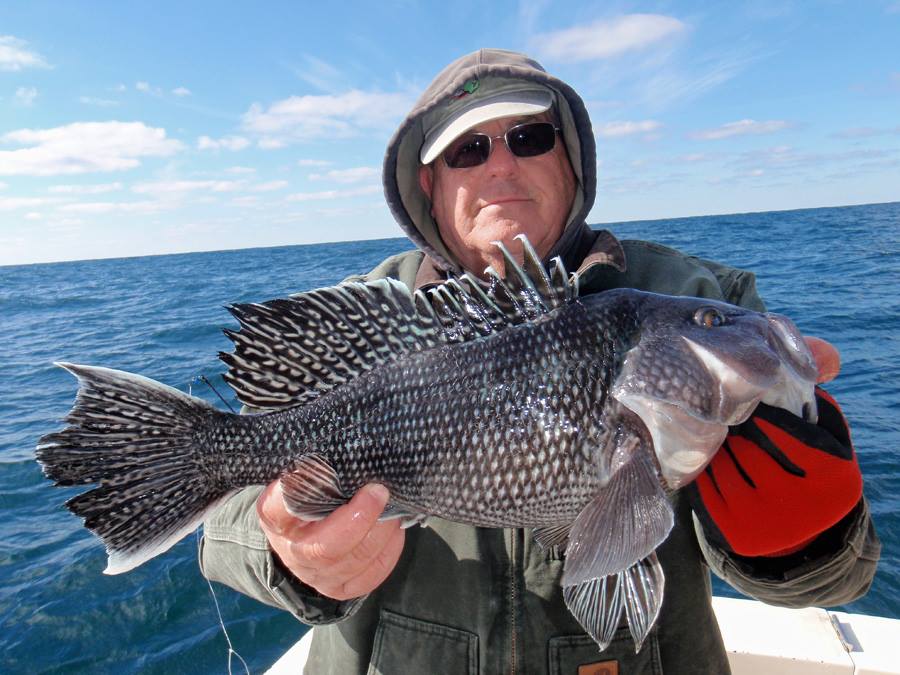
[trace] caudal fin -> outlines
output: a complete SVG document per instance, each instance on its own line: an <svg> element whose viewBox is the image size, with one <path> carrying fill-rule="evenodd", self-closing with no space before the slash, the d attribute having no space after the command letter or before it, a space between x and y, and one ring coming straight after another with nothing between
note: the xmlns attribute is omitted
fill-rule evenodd
<svg viewBox="0 0 900 675"><path fill-rule="evenodd" d="M58 363L80 380L75 405L66 418L67 429L41 437L35 453L46 476L61 486L98 484L94 488L67 501L68 510L84 518L84 524L105 543L108 555L107 575L125 572L162 553L199 526L207 512L232 492L216 485L203 470L197 444L198 433L223 413L204 401L144 377L113 369Z"/></svg>

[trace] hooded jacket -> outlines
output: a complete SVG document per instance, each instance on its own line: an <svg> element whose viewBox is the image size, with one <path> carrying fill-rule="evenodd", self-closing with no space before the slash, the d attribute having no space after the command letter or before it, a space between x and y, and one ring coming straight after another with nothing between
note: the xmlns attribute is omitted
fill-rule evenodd
<svg viewBox="0 0 900 675"><path fill-rule="evenodd" d="M627 627L621 626L608 650L600 653L566 608L559 585L564 559L557 549L541 550L527 530L476 528L433 518L428 527L408 529L403 555L388 580L368 597L343 602L324 597L291 576L272 555L256 518L255 501L262 488L247 488L224 505L205 523L200 562L205 575L269 604L286 609L303 622L317 626L305 673L578 673L585 664L618 669L618 673L728 673L726 654L711 606L709 566L740 591L775 605L794 606L843 604L863 594L871 582L880 549L864 499L835 529L833 550L819 551L814 559L796 557L781 565L770 560L758 568L752 560L733 557L708 542L682 493L672 495L676 526L657 552L666 576L666 596L657 622L640 652L635 653ZM720 299L757 310L764 309L750 273L684 255L653 243L634 241L618 242L609 232L593 232L583 221L595 200L596 156L590 121L580 96L523 54L482 49L449 65L425 92L389 142L384 162L384 193L396 220L419 249L391 257L359 280L394 277L416 289L441 280L460 267L442 241L417 181L418 157L429 113L472 87L474 81L486 92L497 79L513 77L539 83L552 89L564 139L579 185L564 234L548 257L561 255L568 269L579 269L582 294L615 287L632 287L663 293Z"/></svg>

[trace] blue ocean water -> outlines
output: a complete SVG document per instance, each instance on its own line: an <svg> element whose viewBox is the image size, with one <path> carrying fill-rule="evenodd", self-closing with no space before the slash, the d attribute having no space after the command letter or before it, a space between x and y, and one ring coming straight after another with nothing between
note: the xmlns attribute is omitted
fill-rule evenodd
<svg viewBox="0 0 900 675"><path fill-rule="evenodd" d="M204 375L233 402L215 353L231 347L219 328L234 325L223 306L231 302L258 301L336 282L350 274L368 270L388 255L410 248L406 239L373 241L24 266L0 267L0 309L5 337L0 342L0 653L0 672L186 673L226 671L227 647L209 590L196 565L197 538L191 536L168 553L123 576L104 576L104 548L61 504L80 490L52 488L33 459L35 441L43 434L58 429L75 396L75 381L51 362L61 360L108 366L140 373L185 390L196 376ZM652 239L699 256L754 270L769 308L790 315L805 333L828 338L844 357L842 374L830 387L850 419L872 509L885 551L871 592L846 610L900 618L900 455L900 299L900 203L876 205L637 222L607 225L621 238ZM232 643L255 673L265 669L306 630L291 617L217 585L216 592ZM194 384L193 392L216 404L216 396L201 384ZM719 583L717 593L731 592Z"/></svg>

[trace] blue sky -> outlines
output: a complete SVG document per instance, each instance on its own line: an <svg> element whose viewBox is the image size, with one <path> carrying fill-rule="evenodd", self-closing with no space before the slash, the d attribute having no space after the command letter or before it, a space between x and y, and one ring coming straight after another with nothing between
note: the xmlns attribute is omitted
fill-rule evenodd
<svg viewBox="0 0 900 675"><path fill-rule="evenodd" d="M401 236L382 200L380 166L386 142L416 97L446 63L479 47L499 47L527 52L576 88L588 104L598 142L600 188L590 223L900 200L900 0L780 2L428 2L332 3L114 2L46 2L36 0L0 5L0 264L9 264Z"/></svg>

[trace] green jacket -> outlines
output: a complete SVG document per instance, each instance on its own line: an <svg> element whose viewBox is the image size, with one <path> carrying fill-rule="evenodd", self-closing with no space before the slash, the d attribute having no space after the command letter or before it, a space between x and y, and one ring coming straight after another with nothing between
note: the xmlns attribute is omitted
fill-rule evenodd
<svg viewBox="0 0 900 675"><path fill-rule="evenodd" d="M220 507L205 524L200 560L204 574L261 601L283 609L316 628L306 673L577 673L580 664L617 660L620 673L728 673L726 656L710 602L709 567L739 591L768 603L792 607L843 604L865 593L873 577L880 549L864 499L833 531L829 550L761 561L731 556L709 544L681 492L673 496L676 519L671 535L657 551L666 576L666 595L659 618L642 650L637 655L624 623L612 645L602 654L565 607L559 582L564 561L558 551L538 548L527 530L478 528L432 519L427 527L410 527L401 559L388 580L368 597L342 603L324 597L290 576L272 556L256 518L255 501L261 488L248 488ZM633 287L662 293L717 298L758 310L763 309L752 274L684 255L662 246L642 241L623 241L627 267L623 273L595 255L600 236L592 249L581 248L580 259L595 262L581 271L582 294L615 287ZM443 273L420 251L411 251L386 260L363 278L397 277L411 288L438 280Z"/></svg>

